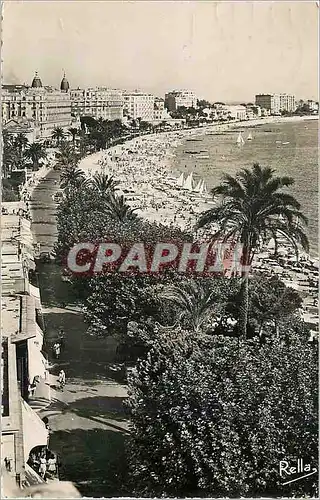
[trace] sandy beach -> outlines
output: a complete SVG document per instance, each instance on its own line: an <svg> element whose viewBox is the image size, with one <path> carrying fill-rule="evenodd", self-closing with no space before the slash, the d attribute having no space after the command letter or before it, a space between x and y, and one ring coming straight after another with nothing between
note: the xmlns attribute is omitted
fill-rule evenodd
<svg viewBox="0 0 320 500"><path fill-rule="evenodd" d="M183 180L183 185L178 186L179 174L170 171L170 161L174 155L174 149L187 138L198 137L204 134L218 134L233 128L245 128L274 123L278 123L302 121L311 117L267 117L262 119L250 120L243 122L234 122L226 124L214 124L189 130L172 131L138 137L121 145L96 153L85 158L80 162L79 166L89 177L96 172L103 172L113 176L120 182L118 194L125 195L127 202L136 209L141 217L168 225L172 224L188 230L193 227L199 213L209 208L213 202L207 192L206 184L197 186L192 176L185 187L186 176ZM193 185L193 189L189 186Z"/></svg>
<svg viewBox="0 0 320 500"><path fill-rule="evenodd" d="M200 192L196 192L191 188L186 187L186 178L183 186L179 186L179 175L170 171L170 162L175 147L187 138L207 133L220 133L232 128L244 128L273 123L278 123L302 121L311 117L295 117L285 118L274 117L220 125L215 125L189 130L167 132L135 138L121 146L117 146L84 158L79 165L90 178L95 172L103 172L113 176L120 182L119 186L118 195L124 195L128 203L135 208L141 217L167 225L173 225L185 230L192 230L199 214L214 204L204 185ZM317 304L317 291L318 259L312 259L302 252L298 264L295 256L285 244L281 248L282 255L280 261L274 259L273 254L272 244L263 248L261 253L256 256L254 268L270 276L276 275L284 281L286 285L296 289L303 295L303 306L301 313L304 320L316 330L318 321Z"/></svg>

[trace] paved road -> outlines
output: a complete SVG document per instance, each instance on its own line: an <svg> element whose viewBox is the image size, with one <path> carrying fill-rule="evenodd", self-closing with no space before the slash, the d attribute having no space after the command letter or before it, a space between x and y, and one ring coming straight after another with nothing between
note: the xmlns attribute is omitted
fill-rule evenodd
<svg viewBox="0 0 320 500"><path fill-rule="evenodd" d="M50 441L50 448L59 454L61 462L60 479L74 481L82 494L88 496L115 496L129 494L125 487L127 470L124 450L128 427L128 420L123 402L127 394L125 386L107 378L103 364L90 363L88 351L83 354L81 348L83 336L87 330L79 308L70 294L70 284L61 281L60 270L55 264L42 264L37 267L41 295L46 333L45 340L49 347L61 327L66 335L66 344L59 361L50 360L55 363L50 378L52 401L51 406L41 412L41 417L47 416L51 430ZM41 243L41 251L51 252L57 237L56 222L56 205L52 196L58 187L59 173L51 171L39 184L35 189L30 203L33 221L32 227L37 242ZM61 367L66 371L66 385L63 392L58 389L56 379Z"/></svg>

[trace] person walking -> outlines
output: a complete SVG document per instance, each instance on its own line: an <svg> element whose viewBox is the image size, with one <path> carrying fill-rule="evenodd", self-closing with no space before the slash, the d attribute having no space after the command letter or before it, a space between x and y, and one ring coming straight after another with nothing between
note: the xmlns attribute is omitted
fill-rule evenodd
<svg viewBox="0 0 320 500"><path fill-rule="evenodd" d="M48 471L51 475L55 475L57 471L56 463L57 463L55 455L52 453L51 453L48 460Z"/></svg>
<svg viewBox="0 0 320 500"><path fill-rule="evenodd" d="M58 381L60 386L60 390L62 390L62 392L65 384L66 378L66 376L64 371L63 369L59 372Z"/></svg>
<svg viewBox="0 0 320 500"><path fill-rule="evenodd" d="M61 350L60 343L56 342L53 346L53 349L55 356L56 359L59 359Z"/></svg>
<svg viewBox="0 0 320 500"><path fill-rule="evenodd" d="M47 464L46 455L45 451L41 453L40 459L39 474L44 480L47 470Z"/></svg>
<svg viewBox="0 0 320 500"><path fill-rule="evenodd" d="M63 349L65 345L65 334L63 328L60 328L58 336L60 344L61 349Z"/></svg>

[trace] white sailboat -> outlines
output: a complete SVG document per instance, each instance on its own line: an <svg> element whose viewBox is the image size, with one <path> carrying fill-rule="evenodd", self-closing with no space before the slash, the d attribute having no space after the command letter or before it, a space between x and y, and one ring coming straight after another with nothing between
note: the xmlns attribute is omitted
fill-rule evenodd
<svg viewBox="0 0 320 500"><path fill-rule="evenodd" d="M201 196L203 194L204 186L204 182L202 179L201 183L201 187L200 185L199 192Z"/></svg>
<svg viewBox="0 0 320 500"><path fill-rule="evenodd" d="M207 186L206 185L204 181L203 182L203 190L202 190L204 195L208 194Z"/></svg>
<svg viewBox="0 0 320 500"><path fill-rule="evenodd" d="M253 138L252 134L250 131L247 138L248 141L251 141Z"/></svg>
<svg viewBox="0 0 320 500"><path fill-rule="evenodd" d="M182 187L184 183L185 179L184 178L184 174L182 173L177 180L177 186Z"/></svg>
<svg viewBox="0 0 320 500"><path fill-rule="evenodd" d="M191 172L186 179L184 184L183 187L183 188L188 190L191 191L193 190L193 173Z"/></svg>
<svg viewBox="0 0 320 500"><path fill-rule="evenodd" d="M195 188L194 187L194 192L199 193L200 193L200 189L202 185L202 182L204 181L200 180L199 181Z"/></svg>
<svg viewBox="0 0 320 500"><path fill-rule="evenodd" d="M237 142L238 145L243 145L245 142L242 136L242 134L240 131L239 134L236 142Z"/></svg>

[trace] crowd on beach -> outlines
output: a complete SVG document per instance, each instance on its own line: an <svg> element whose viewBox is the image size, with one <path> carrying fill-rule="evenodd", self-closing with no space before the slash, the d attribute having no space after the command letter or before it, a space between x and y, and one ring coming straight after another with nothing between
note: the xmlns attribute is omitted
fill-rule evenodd
<svg viewBox="0 0 320 500"><path fill-rule="evenodd" d="M82 160L80 167L90 176L97 172L102 172L114 176L119 183L118 195L124 195L128 204L137 209L136 213L141 217L167 225L178 226L183 230L192 231L200 213L214 206L214 202L211 196L206 193L197 193L179 186L177 174L171 173L169 167L174 148L180 144L188 137L199 135L199 130L185 130L168 132L150 136L138 137L124 144L95 154ZM271 240L255 258L254 269L270 276L277 275L287 285L299 291L303 298L302 316L313 330L317 330L318 316L318 284L319 262L317 258L312 258L304 252L300 254L298 260L293 252L284 241L275 258ZM217 133L225 131L228 125L213 128L212 133Z"/></svg>

